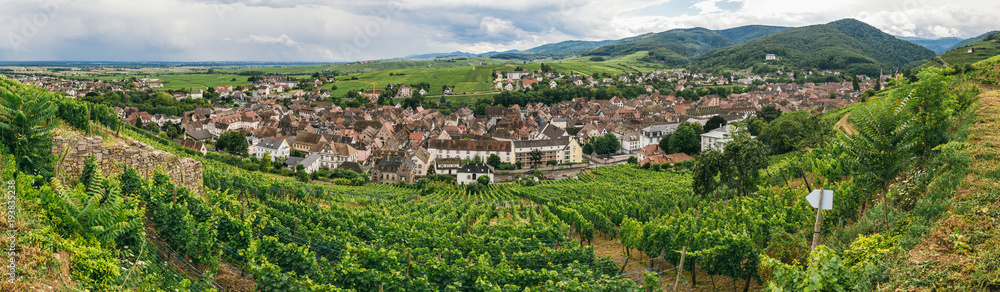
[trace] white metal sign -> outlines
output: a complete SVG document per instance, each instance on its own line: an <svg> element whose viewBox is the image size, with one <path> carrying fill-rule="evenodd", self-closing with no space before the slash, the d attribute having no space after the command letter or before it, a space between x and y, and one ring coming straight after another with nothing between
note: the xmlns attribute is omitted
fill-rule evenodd
<svg viewBox="0 0 1000 292"><path fill-rule="evenodd" d="M820 203L820 189L815 189L807 195L806 198L809 202L814 208L818 208L821 206L823 210L833 210L833 190L822 190L822 205L818 204Z"/></svg>

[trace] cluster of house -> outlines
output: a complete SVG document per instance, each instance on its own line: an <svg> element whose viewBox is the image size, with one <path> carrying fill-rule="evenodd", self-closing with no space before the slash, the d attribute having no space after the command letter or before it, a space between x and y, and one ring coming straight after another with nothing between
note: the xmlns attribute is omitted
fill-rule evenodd
<svg viewBox="0 0 1000 292"><path fill-rule="evenodd" d="M495 171L487 165L464 165L463 161L478 158L485 162L492 154L498 156L503 163L531 165L534 151L542 153L542 162L577 163L588 157L582 146L592 138L611 133L622 142L620 154L636 156L643 163L674 163L691 157L677 153L666 153L656 145L661 138L675 131L680 122L706 123L712 116L720 116L729 121L738 121L751 115L764 105L773 104L785 112L806 109L830 110L855 102L858 94L849 83L764 84L749 92L724 96L708 95L696 100L686 100L672 94L663 95L651 86L647 86L647 93L633 99L590 100L579 98L551 105L539 103L504 107L488 107L482 116L465 107L445 115L437 109L370 106L358 108L343 108L329 102L321 102L323 92L287 91L298 84L279 77L265 76L256 81L251 96L225 85L214 88L217 93L242 97L242 107L197 108L180 116L151 115L133 108L116 108L119 117L132 125L139 118L144 123L180 123L186 136L185 147L207 152L203 142L213 140L226 131L240 131L246 134L250 154L260 158L266 153L273 159L286 159L289 168L301 163L308 171L316 171L321 167L346 169L369 174L374 182L412 182L431 173L455 175L460 183L473 182L478 175L491 175ZM676 71L618 76L624 82L641 82L655 78L672 79L686 85L726 82L727 78ZM543 80L568 80L588 86L613 81L569 76L553 76L548 73L521 71L511 71L501 75L503 83L515 79L520 86L534 85ZM719 148L732 138L732 127L723 127L701 135L702 149ZM45 77L21 76L17 81L46 87L77 82ZM397 92L401 94L413 94L412 89L404 85ZM844 98L830 99L831 92ZM303 153L298 157L292 156L293 151ZM109 83L91 82L91 86ZM279 101L288 98L287 106ZM139 80L148 83L155 80Z"/></svg>

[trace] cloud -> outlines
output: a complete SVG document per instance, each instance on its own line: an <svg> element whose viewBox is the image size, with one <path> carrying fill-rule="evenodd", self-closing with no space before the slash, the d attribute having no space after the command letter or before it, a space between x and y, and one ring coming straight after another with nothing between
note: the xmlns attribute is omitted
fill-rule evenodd
<svg viewBox="0 0 1000 292"><path fill-rule="evenodd" d="M709 0L701 2L696 3L691 7L701 10L700 14L706 14L719 12L723 10L716 6L716 4L720 0Z"/></svg>
<svg viewBox="0 0 1000 292"><path fill-rule="evenodd" d="M0 60L223 61L343 61L387 58L423 53L461 51L481 52L531 48L538 45L574 39L589 40L616 39L645 33L698 26L719 29L751 24L798 26L824 23L848 17L858 18L891 34L926 37L971 37L1000 27L1000 5L987 0L825 1L774 0L558 0L548 1L526 0L487 1L443 0L403 0L383 1L313 0L290 1L276 0L171 0L151 1L92 0L87 2L67 0L6 0L0 15Z"/></svg>
<svg viewBox="0 0 1000 292"><path fill-rule="evenodd" d="M242 39L240 42L244 43L265 44L278 44L283 45L289 47L299 47L299 43L296 42L290 38L285 34L280 35L279 37L275 37L263 35L250 34L246 39Z"/></svg>

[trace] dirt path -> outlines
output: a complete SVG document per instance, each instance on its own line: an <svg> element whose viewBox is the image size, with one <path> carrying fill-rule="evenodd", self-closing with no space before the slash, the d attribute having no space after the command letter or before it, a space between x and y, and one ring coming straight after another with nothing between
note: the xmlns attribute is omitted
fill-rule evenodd
<svg viewBox="0 0 1000 292"><path fill-rule="evenodd" d="M994 287L1000 282L996 269L990 269L989 263L1000 259L996 252L1000 249L1000 231L995 224L996 214L994 210L1000 209L1000 195L997 191L1000 187L1000 170L997 166L1000 161L1000 131L996 130L1000 122L1000 90L985 88L980 100L977 120L971 127L967 143L968 154L972 159L966 177L952 199L949 210L940 219L932 232L907 254L907 262L928 271L947 271L942 277L932 280L949 283L959 283L967 285Z"/></svg>

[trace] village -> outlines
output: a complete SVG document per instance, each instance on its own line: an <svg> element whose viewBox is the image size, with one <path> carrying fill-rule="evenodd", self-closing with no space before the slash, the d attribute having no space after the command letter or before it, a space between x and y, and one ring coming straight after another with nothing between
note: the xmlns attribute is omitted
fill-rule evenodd
<svg viewBox="0 0 1000 292"><path fill-rule="evenodd" d="M320 77L310 83L317 87L309 91L296 89L300 83L281 76L263 76L255 80L253 86L219 86L207 90L235 101L235 105L219 104L213 107L199 107L180 116L147 113L134 107L115 107L118 117L129 124L179 125L184 135L176 141L185 147L206 153L224 132L237 131L245 135L249 156L282 161L293 171L299 164L309 173L322 169L344 169L367 175L375 183L413 182L430 174L453 174L459 184L474 184L479 176L488 176L491 182L509 181L534 172L534 166L550 171L542 179L557 179L570 176L589 167L624 163L631 157L640 164L671 164L693 158L686 153L668 153L658 145L660 139L672 133L683 122L705 124L713 117L720 117L729 123L741 121L769 104L784 112L801 110L828 111L857 102L863 90L875 87L875 80L862 75L860 85L851 82L811 83L767 83L772 78L755 75L746 70L724 76L676 71L627 74L601 78L571 74L518 70L496 73L494 82L496 91L517 91L541 85L553 88L562 84L586 87L600 87L615 84L642 85L664 80L673 84L671 94L662 94L652 85L643 86L646 92L631 100L615 97L605 100L578 98L549 105L542 103L487 107L484 113L478 115L468 107L446 112L435 108L373 105L383 90L368 90L357 93L373 102L356 108L346 108L324 100L331 94L319 85L337 80ZM159 80L148 78L133 79L124 87L121 82L85 81L35 75L14 75L15 80L79 98L93 92L154 90L163 87ZM716 86L730 84L752 86L750 91L722 96L711 94L688 100L673 93L705 86ZM739 128L729 125L700 134L700 149L720 149ZM611 134L620 142L620 147L614 154L604 155L584 152L584 146L593 138ZM404 84L388 84L386 90L395 88L396 97L423 96L426 92ZM205 88L187 92L171 92L171 96L178 100L204 98ZM825 71L814 74L836 74L840 72ZM444 95L452 94L450 88L445 88Z"/></svg>

